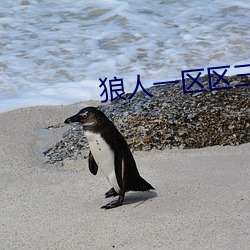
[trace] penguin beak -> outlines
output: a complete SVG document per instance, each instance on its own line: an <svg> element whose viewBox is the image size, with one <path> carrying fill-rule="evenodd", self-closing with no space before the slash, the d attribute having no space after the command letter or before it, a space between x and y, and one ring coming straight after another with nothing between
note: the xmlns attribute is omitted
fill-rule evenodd
<svg viewBox="0 0 250 250"><path fill-rule="evenodd" d="M81 116L80 116L77 114L73 116L68 118L63 122L67 124L68 124L76 122L80 122L81 118Z"/></svg>

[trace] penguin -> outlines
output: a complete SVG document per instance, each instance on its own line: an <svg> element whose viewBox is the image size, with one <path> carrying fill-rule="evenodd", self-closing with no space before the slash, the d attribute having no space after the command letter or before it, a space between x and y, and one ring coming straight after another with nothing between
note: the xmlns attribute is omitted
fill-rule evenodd
<svg viewBox="0 0 250 250"><path fill-rule="evenodd" d="M125 197L125 193L129 191L147 191L155 189L148 182L141 177L137 168L136 163L127 143L125 139L113 124L102 111L94 107L86 107L81 110L75 115L65 120L66 124L77 122L81 124L88 142L90 149L88 161L89 169L92 174L96 176L99 167L112 187L109 191L105 193L105 198L118 196L118 199L111 202L101 207L104 209L111 209L122 205Z"/></svg>

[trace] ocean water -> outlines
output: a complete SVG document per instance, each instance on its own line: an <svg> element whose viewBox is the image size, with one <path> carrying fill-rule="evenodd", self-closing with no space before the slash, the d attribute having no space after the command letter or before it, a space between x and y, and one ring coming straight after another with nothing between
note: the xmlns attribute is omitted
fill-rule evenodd
<svg viewBox="0 0 250 250"><path fill-rule="evenodd" d="M46 0L1 0L0 13L0 113L19 108L40 105L56 105L67 104L87 100L102 100L106 98L100 96L104 88L98 88L101 83L99 79L107 78L106 84L115 77L123 79L125 93L133 91L136 83L137 75L141 76L141 82L145 88L151 86L155 82L181 79L181 71L202 68L231 65L226 75L250 72L250 68L240 68L236 70L233 65L250 64L250 1L240 0L236 1L230 0L143 0L139 1L127 0L98 0L94 1L82 0L62 0L58 1Z"/></svg>

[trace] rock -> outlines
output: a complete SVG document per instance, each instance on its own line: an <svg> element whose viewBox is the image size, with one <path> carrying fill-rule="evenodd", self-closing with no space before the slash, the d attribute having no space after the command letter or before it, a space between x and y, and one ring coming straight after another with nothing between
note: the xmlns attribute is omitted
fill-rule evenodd
<svg viewBox="0 0 250 250"><path fill-rule="evenodd" d="M98 107L112 120L119 130L124 136L132 150L146 150L157 149L162 150L166 148L178 147L183 149L192 148L198 148L217 145L238 145L244 143L250 142L250 86L241 87L223 90L184 94L181 83L174 84L163 85L146 89L149 93L154 94L152 98L148 96L143 92L139 92L130 100L125 100L117 99L109 105L104 105ZM87 152L88 144L80 125L74 124L63 136L62 140L56 144L53 148L47 150L43 153L50 164L67 158L71 159L87 157ZM233 76L225 78L230 82L236 81L240 83L250 83L249 77L239 77ZM208 87L208 80L207 76L199 77L199 82Z"/></svg>

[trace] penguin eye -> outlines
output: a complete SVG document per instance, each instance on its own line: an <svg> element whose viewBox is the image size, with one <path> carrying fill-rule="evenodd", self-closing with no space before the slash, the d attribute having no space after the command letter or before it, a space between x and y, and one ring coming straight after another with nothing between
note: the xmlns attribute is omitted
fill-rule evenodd
<svg viewBox="0 0 250 250"><path fill-rule="evenodd" d="M82 113L78 114L83 118L86 119L88 116L88 112L84 112L86 113Z"/></svg>

